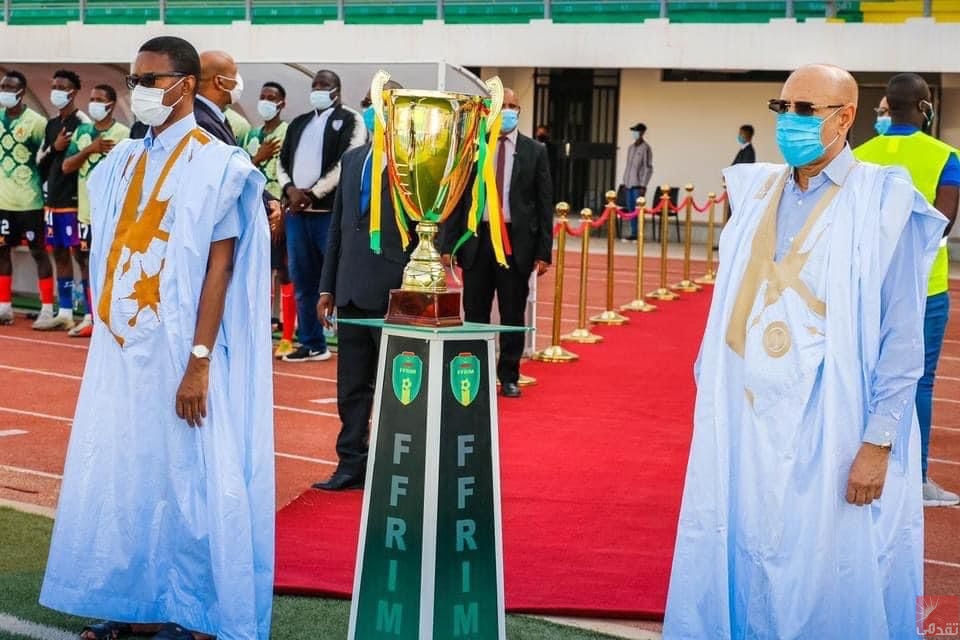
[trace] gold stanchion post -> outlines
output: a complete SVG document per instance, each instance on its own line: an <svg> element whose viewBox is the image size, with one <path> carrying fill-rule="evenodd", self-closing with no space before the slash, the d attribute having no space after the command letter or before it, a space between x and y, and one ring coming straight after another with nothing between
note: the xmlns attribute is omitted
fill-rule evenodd
<svg viewBox="0 0 960 640"><path fill-rule="evenodd" d="M659 288L654 291L647 294L647 297L663 301L670 301L678 299L678 295L670 290L667 285L668 244L670 201L670 186L665 184L661 188L660 216L661 224L661 249L660 282Z"/></svg>
<svg viewBox="0 0 960 640"><path fill-rule="evenodd" d="M635 299L619 308L623 311L650 312L656 310L656 306L646 302L644 298L644 253L645 249L644 234L645 211L646 201L644 197L639 197L636 202L636 210L638 226L636 261L636 282Z"/></svg>
<svg viewBox="0 0 960 640"><path fill-rule="evenodd" d="M561 340L589 344L597 343L603 340L602 336L593 333L589 330L586 313L589 261L589 250L592 210L584 207L581 211L581 225L582 235L580 269L580 280L578 326L574 331L561 337Z"/></svg>
<svg viewBox="0 0 960 640"><path fill-rule="evenodd" d="M686 292L695 292L701 290L700 286L691 280L691 267L692 233L692 218L693 204L692 193L694 188L692 184L685 185L686 194L685 203L685 229L684 252L683 275L682 281L670 287L675 291Z"/></svg>
<svg viewBox="0 0 960 640"><path fill-rule="evenodd" d="M715 223L716 195L712 192L708 194L709 209L708 207L707 240L706 252L707 256L707 269L705 275L695 280L696 283L704 285L710 285L714 284L716 275L714 265Z"/></svg>
<svg viewBox="0 0 960 640"><path fill-rule="evenodd" d="M534 353L531 357L536 361L559 363L571 362L578 359L578 355L567 350L560 344L560 333L563 299L563 286L565 254L567 217L569 213L569 205L564 202L556 204L556 212L560 219L560 227L557 241L558 245L556 262L553 312L551 340L551 345L542 351Z"/></svg>
<svg viewBox="0 0 960 640"><path fill-rule="evenodd" d="M615 202L616 198L616 192L611 190L606 192L605 196L607 201L606 209L607 217L607 287L606 308L601 314L591 317L590 321L597 324L616 325L622 325L630 320L614 310L614 254L616 238L615 238L617 214L618 208Z"/></svg>

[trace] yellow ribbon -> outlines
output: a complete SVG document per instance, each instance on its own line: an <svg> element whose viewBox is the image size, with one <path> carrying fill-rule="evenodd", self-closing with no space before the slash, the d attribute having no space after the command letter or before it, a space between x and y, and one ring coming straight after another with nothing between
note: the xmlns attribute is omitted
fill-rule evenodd
<svg viewBox="0 0 960 640"><path fill-rule="evenodd" d="M486 188L486 205L489 216L489 225L491 236L491 241L497 261L500 265L506 267L507 263L504 247L504 240L501 232L503 227L502 214L496 179L495 164L496 146L499 140L502 122L502 116L498 115L491 128L487 142L488 146L484 166L479 169L483 171L483 178Z"/></svg>
<svg viewBox="0 0 960 640"><path fill-rule="evenodd" d="M385 143L385 131L381 119L378 114L374 119L373 143L371 169L370 233L370 242L371 250L377 254L381 254L381 215L382 173Z"/></svg>

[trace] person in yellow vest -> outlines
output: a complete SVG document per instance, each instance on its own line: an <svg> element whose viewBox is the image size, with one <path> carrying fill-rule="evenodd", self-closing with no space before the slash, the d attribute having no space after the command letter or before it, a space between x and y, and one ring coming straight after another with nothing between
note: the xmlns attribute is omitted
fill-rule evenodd
<svg viewBox="0 0 960 640"><path fill-rule="evenodd" d="M857 148L854 153L858 159L884 165L901 165L910 173L916 188L949 220L930 275L924 320L925 363L923 376L918 383L916 402L921 434L921 445L924 506L950 506L960 504L960 496L940 487L927 476L927 464L930 437L934 379L949 315L947 238L956 218L960 196L960 161L957 150L927 134L935 117L929 87L922 77L911 72L895 75L888 83L885 97L886 103L879 106L877 131L886 131Z"/></svg>

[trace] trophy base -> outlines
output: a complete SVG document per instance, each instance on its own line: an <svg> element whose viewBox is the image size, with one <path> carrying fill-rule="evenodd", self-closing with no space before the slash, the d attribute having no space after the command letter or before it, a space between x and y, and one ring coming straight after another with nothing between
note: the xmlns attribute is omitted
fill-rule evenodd
<svg viewBox="0 0 960 640"><path fill-rule="evenodd" d="M431 292L414 291L399 289L395 289L390 292L389 306L386 318L386 323L401 325L409 325L425 327L446 327L463 325L461 314L461 291Z"/></svg>

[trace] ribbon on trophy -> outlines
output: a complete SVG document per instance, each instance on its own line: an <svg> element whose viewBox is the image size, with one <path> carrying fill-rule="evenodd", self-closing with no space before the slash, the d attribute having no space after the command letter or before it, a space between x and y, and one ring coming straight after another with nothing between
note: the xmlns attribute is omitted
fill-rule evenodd
<svg viewBox="0 0 960 640"><path fill-rule="evenodd" d="M485 100L484 105L485 116L481 119L478 140L476 177L472 188L472 203L467 218L467 230L456 243L452 253L456 254L462 245L472 237L477 236L477 229L486 209L488 213L491 236L491 242L497 262L507 268L506 255L512 253L501 206L496 180L495 159L496 142L499 138L503 118L497 113L488 132L487 128L490 120L490 102Z"/></svg>

